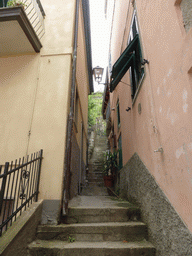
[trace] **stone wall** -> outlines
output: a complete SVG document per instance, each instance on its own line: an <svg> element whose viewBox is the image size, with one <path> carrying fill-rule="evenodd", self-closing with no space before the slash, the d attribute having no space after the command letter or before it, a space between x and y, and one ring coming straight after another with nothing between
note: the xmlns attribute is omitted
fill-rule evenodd
<svg viewBox="0 0 192 256"><path fill-rule="evenodd" d="M0 239L0 255L3 256L24 256L28 255L28 244L35 240L36 236L36 230L39 223L40 223L42 210L42 201L38 201L40 202L34 202L27 210L22 213L22 215L17 218L16 222L13 222L13 225L5 232L4 233Z"/></svg>
<svg viewBox="0 0 192 256"><path fill-rule="evenodd" d="M192 1L188 0L182 0L180 6L182 11L184 26L186 30L187 33L189 30L192 26Z"/></svg>
<svg viewBox="0 0 192 256"><path fill-rule="evenodd" d="M178 214L172 206L168 199L156 182L155 180L141 160L139 156L135 153L124 167L120 170L120 184L121 196L126 198L131 201L139 205L141 209L142 219L148 226L149 236L149 240L153 243L157 250L156 256L188 256L192 255L192 235Z"/></svg>

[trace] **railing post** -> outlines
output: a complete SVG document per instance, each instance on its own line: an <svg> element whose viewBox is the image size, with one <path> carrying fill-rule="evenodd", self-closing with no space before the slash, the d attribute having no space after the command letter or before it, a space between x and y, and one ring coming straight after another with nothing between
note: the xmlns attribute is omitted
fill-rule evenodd
<svg viewBox="0 0 192 256"><path fill-rule="evenodd" d="M38 199L39 189L40 177L41 167L43 152L42 148L40 151L40 156L38 170L37 184L36 191L36 195L35 200L37 203Z"/></svg>
<svg viewBox="0 0 192 256"><path fill-rule="evenodd" d="M7 175L9 167L9 162L6 162L5 165L4 170L4 174L1 187L0 196L0 216L1 214L3 204L4 194L6 185Z"/></svg>

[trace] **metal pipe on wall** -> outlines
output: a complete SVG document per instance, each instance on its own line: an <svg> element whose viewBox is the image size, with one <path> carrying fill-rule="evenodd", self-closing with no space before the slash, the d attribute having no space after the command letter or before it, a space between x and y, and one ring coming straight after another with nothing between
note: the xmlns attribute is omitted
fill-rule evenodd
<svg viewBox="0 0 192 256"><path fill-rule="evenodd" d="M67 127L66 144L65 158L64 165L64 178L63 187L62 200L61 211L62 215L66 215L68 210L68 204L70 196L70 177L71 159L72 139L73 126L74 110L75 95L76 83L76 71L77 55L77 51L78 31L79 9L79 6L80 0L76 0L75 21L74 39L73 50L73 56L72 71L71 88L70 109L68 117Z"/></svg>
<svg viewBox="0 0 192 256"><path fill-rule="evenodd" d="M81 194L82 178L82 173L83 167L82 169L83 159L83 128L84 130L83 126L83 122L81 122L81 138L80 153L80 161L79 176L79 181L78 188L78 192L79 196Z"/></svg>

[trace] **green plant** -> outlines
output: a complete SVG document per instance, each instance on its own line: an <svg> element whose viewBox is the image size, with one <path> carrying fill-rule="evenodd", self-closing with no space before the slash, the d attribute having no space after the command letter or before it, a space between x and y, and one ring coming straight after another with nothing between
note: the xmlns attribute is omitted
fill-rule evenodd
<svg viewBox="0 0 192 256"><path fill-rule="evenodd" d="M71 243L75 242L75 238L71 236L68 237L68 242Z"/></svg>
<svg viewBox="0 0 192 256"><path fill-rule="evenodd" d="M105 155L104 153L103 171L103 175L105 176L114 175L117 170L118 170L118 166L117 162L118 152L120 151L114 151L113 153L109 151L106 151Z"/></svg>
<svg viewBox="0 0 192 256"><path fill-rule="evenodd" d="M115 193L118 197L120 194L120 188L118 186L115 190Z"/></svg>
<svg viewBox="0 0 192 256"><path fill-rule="evenodd" d="M21 1L17 0L9 0L7 3L7 7L12 7L21 6L25 7L27 5L25 4Z"/></svg>
<svg viewBox="0 0 192 256"><path fill-rule="evenodd" d="M103 93L98 92L96 93L92 93L92 94L88 96L88 123L89 127L95 126L98 120L100 121L98 122L103 122L104 125L105 123L105 121L103 121L102 114L102 107L103 97Z"/></svg>

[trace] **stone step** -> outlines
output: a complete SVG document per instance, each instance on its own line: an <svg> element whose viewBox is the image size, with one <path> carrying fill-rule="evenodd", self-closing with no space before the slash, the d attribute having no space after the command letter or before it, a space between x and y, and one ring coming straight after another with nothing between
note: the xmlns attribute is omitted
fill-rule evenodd
<svg viewBox="0 0 192 256"><path fill-rule="evenodd" d="M42 225L38 227L37 234L37 238L43 240L55 240L68 241L70 237L78 241L86 242L90 241L95 242L114 241L121 241L125 240L129 242L134 241L142 241L147 239L147 229L145 224L141 222L128 222L122 223L115 222L111 223L109 222L107 223L90 223L82 224L84 223L76 224L62 224L55 226Z"/></svg>
<svg viewBox="0 0 192 256"><path fill-rule="evenodd" d="M74 242L72 243L60 241L52 241L36 240L28 246L29 250L29 255L32 256L71 256L118 256L142 256L140 255L147 256L155 256L155 250L154 246L150 243L146 241L136 242L129 242L125 241L117 242Z"/></svg>
<svg viewBox="0 0 192 256"><path fill-rule="evenodd" d="M92 164L91 169L91 170L95 171L93 170L98 171L102 171L103 167L102 163L101 165L97 164ZM90 168L89 167L89 169L90 169Z"/></svg>
<svg viewBox="0 0 192 256"><path fill-rule="evenodd" d="M92 171L94 172L89 172L87 176L89 178L95 177L98 178L103 178L103 172L99 171Z"/></svg>
<svg viewBox="0 0 192 256"><path fill-rule="evenodd" d="M89 180L88 185L89 187L93 186L97 186L102 187L104 186L104 180L99 181L101 182L95 181L90 182Z"/></svg>
<svg viewBox="0 0 192 256"><path fill-rule="evenodd" d="M90 176L91 174L97 176L98 177L103 177L103 172L99 170L100 171L97 170L95 171L94 171L91 173L90 172Z"/></svg>
<svg viewBox="0 0 192 256"><path fill-rule="evenodd" d="M92 178L88 178L88 182L90 183L94 182L92 183L103 183L104 182L103 178L95 177L90 177Z"/></svg>
<svg viewBox="0 0 192 256"><path fill-rule="evenodd" d="M103 180L103 174L96 174L93 172L94 173L89 173L87 176L87 178L90 182L91 180L92 179L98 179Z"/></svg>
<svg viewBox="0 0 192 256"><path fill-rule="evenodd" d="M71 223L93 223L114 222L118 222L135 221L139 221L140 219L140 209L137 207L133 206L129 206L127 207L123 207L103 208L79 208L73 207L69 208L68 215L66 218L66 223L70 224Z"/></svg>
<svg viewBox="0 0 192 256"><path fill-rule="evenodd" d="M107 188L103 187L95 186L84 186L82 187L82 191L81 195L86 196L92 196L96 194L99 196L108 196L108 193Z"/></svg>

